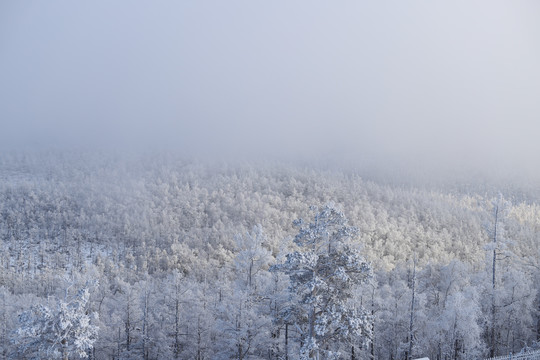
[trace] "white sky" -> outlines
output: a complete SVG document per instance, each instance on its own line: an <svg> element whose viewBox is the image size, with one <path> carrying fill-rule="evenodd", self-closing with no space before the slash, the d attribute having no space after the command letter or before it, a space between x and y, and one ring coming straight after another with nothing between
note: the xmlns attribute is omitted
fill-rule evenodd
<svg viewBox="0 0 540 360"><path fill-rule="evenodd" d="M290 1L60 1L0 1L0 148L49 147L158 147L199 154L299 157L317 157L375 162L382 166L426 164L442 168L465 164L470 167L497 166L532 171L540 167L540 49L540 1L528 1Z"/></svg>

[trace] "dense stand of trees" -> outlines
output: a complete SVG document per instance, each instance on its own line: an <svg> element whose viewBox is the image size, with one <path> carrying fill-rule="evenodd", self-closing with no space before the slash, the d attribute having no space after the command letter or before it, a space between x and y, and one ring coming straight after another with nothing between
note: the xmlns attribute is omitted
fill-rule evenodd
<svg viewBox="0 0 540 360"><path fill-rule="evenodd" d="M157 156L133 160L77 154L7 154L0 159L0 358L43 356L76 358L83 353L94 359L293 359L303 357L394 360L428 356L432 359L467 359L515 352L535 344L540 336L539 296L540 276L540 206L533 196L526 203L521 192L512 203L514 192L502 190L504 198L475 187L455 191L443 186L438 190L369 182L352 173L272 164L266 166L207 164Z"/></svg>

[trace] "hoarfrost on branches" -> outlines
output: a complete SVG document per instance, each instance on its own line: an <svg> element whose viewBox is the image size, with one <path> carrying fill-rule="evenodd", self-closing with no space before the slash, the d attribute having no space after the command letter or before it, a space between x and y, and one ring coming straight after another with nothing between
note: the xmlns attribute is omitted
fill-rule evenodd
<svg viewBox="0 0 540 360"><path fill-rule="evenodd" d="M21 356L28 356L35 359L44 358L66 358L71 354L76 354L81 358L87 358L98 335L98 327L92 324L91 317L97 321L97 314L92 312L89 316L87 305L90 294L87 286L78 291L73 298L60 301L56 312L43 305L34 305L28 310L20 314L19 318L20 326L15 332L13 342L18 345L16 357Z"/></svg>
<svg viewBox="0 0 540 360"><path fill-rule="evenodd" d="M356 228L349 226L345 215L332 205L327 205L314 216L313 222L306 225L302 219L294 222L300 229L294 240L301 249L287 255L286 261L282 264L275 266L273 270L281 270L289 276L291 283L291 294L296 300L288 311L288 318L294 318L296 326L300 330L303 345L300 350L300 359L317 358L319 353L324 353L325 358L333 358L339 355L340 346L368 342L371 335L371 318L364 309L355 305L353 301L353 290L372 276L370 265L364 261L358 250L350 245L349 239L358 233Z"/></svg>

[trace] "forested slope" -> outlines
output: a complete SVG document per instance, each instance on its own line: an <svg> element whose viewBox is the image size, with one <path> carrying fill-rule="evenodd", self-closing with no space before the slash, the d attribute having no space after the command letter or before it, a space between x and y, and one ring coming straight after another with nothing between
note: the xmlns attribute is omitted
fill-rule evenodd
<svg viewBox="0 0 540 360"><path fill-rule="evenodd" d="M84 351L96 358L161 358L198 359L231 358L261 359L296 358L303 343L303 320L283 316L298 300L289 288L288 274L271 270L286 260L286 254L300 250L294 239L300 231L292 222L300 217L309 222L318 210L310 211L312 205L320 209L332 203L357 230L350 241L372 265L373 277L354 287L352 302L364 310L373 342L365 342L365 335L336 342L331 350L348 359L353 351L360 358L401 359L409 355L435 358L462 359L514 352L534 343L540 334L538 310L540 210L535 199L501 189L502 197L475 184L456 192L454 187L431 188L366 181L360 173L278 163L256 164L227 164L196 161L161 155L131 158L110 155L53 153L39 155L17 153L4 155L0 161L0 278L1 356L19 358L48 351L28 343L19 329L30 326L18 320L20 313L39 303L53 310L83 289L89 289L88 312L99 315L90 321L100 329L92 349L88 342Z"/></svg>

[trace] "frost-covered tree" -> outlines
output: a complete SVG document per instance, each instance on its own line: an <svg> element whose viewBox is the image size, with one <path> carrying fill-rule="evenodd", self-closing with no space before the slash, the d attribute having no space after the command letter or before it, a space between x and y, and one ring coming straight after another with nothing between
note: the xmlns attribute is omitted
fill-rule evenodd
<svg viewBox="0 0 540 360"><path fill-rule="evenodd" d="M72 298L59 301L56 311L44 305L34 305L31 309L20 314L19 318L20 326L15 332L13 341L17 344L17 353L13 355L18 358L22 357L39 359L44 358L58 358L67 359L71 356L77 355L81 358L87 358L97 338L99 328L92 323L97 316L96 312L89 314L87 306L90 294L88 287L83 287Z"/></svg>
<svg viewBox="0 0 540 360"><path fill-rule="evenodd" d="M300 335L300 359L318 359L321 354L326 358L337 358L341 349L370 341L371 333L371 324L370 315L361 307L352 302L354 288L372 276L371 266L364 260L359 251L348 241L357 234L356 228L349 226L345 215L332 205L327 205L315 215L313 221L307 225L300 219L293 223L300 229L294 240L300 249L287 255L285 262L274 267L274 270L280 270L290 276L290 291L294 301L285 315L295 326Z"/></svg>
<svg viewBox="0 0 540 360"><path fill-rule="evenodd" d="M238 360L247 359L264 359L268 349L270 323L269 318L264 312L268 307L259 296L237 287L230 296L224 297L222 302L218 305L217 310L218 319L216 325L219 332L217 343L219 346L216 352L223 358L231 356Z"/></svg>
<svg viewBox="0 0 540 360"><path fill-rule="evenodd" d="M408 279L408 270L404 267L398 267L387 273L377 272L377 287L374 298L374 302L376 303L377 311L375 315L374 337L374 352L375 358L382 359L405 359L409 343L408 338L410 327L410 308L412 295Z"/></svg>
<svg viewBox="0 0 540 360"><path fill-rule="evenodd" d="M257 225L243 236L236 236L237 254L234 260L235 272L234 277L235 281L224 289L232 289L232 294L228 295L226 290L223 297L220 289L220 301L217 309L219 327L221 332L219 344L221 354L236 354L235 358L240 360L247 358L254 359L263 357L268 351L270 339L270 318L271 306L268 306L270 300L266 293L270 285L270 275L268 271L269 264L273 259L270 252L263 245L266 238L261 226Z"/></svg>
<svg viewBox="0 0 540 360"><path fill-rule="evenodd" d="M511 205L509 201L505 201L501 193L498 198L492 201L492 207L493 218L492 222L488 228L488 232L490 239L490 243L485 247L491 254L491 308L490 310L491 314L489 336L490 357L496 356L497 352L498 337L496 328L497 316L497 283L498 285L497 272L498 262L503 258L509 256L508 243L504 233L505 227L504 220L507 216Z"/></svg>
<svg viewBox="0 0 540 360"><path fill-rule="evenodd" d="M271 253L263 246L266 236L261 226L258 225L253 227L252 232L248 232L243 236L239 235L235 238L237 247L236 251L237 255L234 260L236 273L236 277L240 282L239 286L253 292L259 291L260 283L265 278L260 274L265 268L267 271L269 263L272 261Z"/></svg>
<svg viewBox="0 0 540 360"><path fill-rule="evenodd" d="M471 283L471 279L473 270L466 264L454 259L449 265L437 265L429 264L419 273L418 286L418 293L426 298L423 305L419 307L424 313L424 320L419 326L417 350L421 355L431 358L450 359L461 359L480 358L484 355L485 345L482 335L483 316L481 310L479 286Z"/></svg>
<svg viewBox="0 0 540 360"><path fill-rule="evenodd" d="M9 293L4 286L0 286L0 350L0 356L4 359L6 358L8 349L8 312L7 308Z"/></svg>

